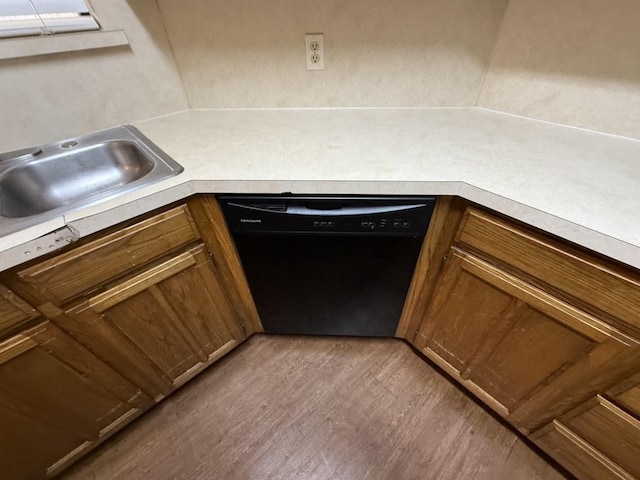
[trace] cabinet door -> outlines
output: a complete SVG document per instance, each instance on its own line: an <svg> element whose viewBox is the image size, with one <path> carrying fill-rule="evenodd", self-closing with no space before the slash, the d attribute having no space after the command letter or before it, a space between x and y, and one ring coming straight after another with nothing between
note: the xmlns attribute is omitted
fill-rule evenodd
<svg viewBox="0 0 640 480"><path fill-rule="evenodd" d="M149 399L67 335L48 321L0 343L0 477L10 479L22 479L43 478L54 474L115 429L124 424L152 403Z"/></svg>
<svg viewBox="0 0 640 480"><path fill-rule="evenodd" d="M416 346L522 431L529 432L541 426L630 373L640 360L636 342L582 311L473 256L454 248L450 255L418 334Z"/></svg>
<svg viewBox="0 0 640 480"><path fill-rule="evenodd" d="M203 246L198 246L161 263L100 293L55 318L56 322L113 368L158 401L213 361L230 350L246 336L239 319L225 295Z"/></svg>

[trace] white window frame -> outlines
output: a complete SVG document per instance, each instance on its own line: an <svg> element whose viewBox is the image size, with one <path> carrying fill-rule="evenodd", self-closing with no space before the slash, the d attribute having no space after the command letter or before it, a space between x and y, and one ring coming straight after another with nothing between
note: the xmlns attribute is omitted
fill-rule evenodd
<svg viewBox="0 0 640 480"><path fill-rule="evenodd" d="M101 28L87 2L83 0L0 0L0 39L30 36L35 36L84 31L95 31Z"/></svg>

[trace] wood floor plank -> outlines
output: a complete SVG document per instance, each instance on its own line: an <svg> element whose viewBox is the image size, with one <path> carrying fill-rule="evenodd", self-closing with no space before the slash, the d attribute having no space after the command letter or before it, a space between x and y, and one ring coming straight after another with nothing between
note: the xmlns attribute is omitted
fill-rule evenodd
<svg viewBox="0 0 640 480"><path fill-rule="evenodd" d="M560 480L564 477L526 445L519 437L470 399L399 340L317 337L294 337L257 335L100 447L61 476L65 480L122 480L299 479L346 480L387 479Z"/></svg>

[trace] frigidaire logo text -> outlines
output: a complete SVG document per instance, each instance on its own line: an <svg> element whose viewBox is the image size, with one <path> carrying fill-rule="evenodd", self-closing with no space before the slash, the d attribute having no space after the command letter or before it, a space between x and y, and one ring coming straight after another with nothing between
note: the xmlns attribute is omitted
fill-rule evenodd
<svg viewBox="0 0 640 480"><path fill-rule="evenodd" d="M251 223L255 224L258 223L262 223L262 220L260 219L253 219L241 218L240 221L242 223Z"/></svg>

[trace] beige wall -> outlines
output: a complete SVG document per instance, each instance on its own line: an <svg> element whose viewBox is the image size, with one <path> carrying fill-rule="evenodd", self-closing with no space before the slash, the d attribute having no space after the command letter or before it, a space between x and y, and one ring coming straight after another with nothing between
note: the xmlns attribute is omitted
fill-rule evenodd
<svg viewBox="0 0 640 480"><path fill-rule="evenodd" d="M511 0L498 39L492 62L477 105L531 117L640 138L640 0Z"/></svg>
<svg viewBox="0 0 640 480"><path fill-rule="evenodd" d="M130 41L130 46L67 53L0 61L0 152L51 141L78 134L186 108L187 102L155 0L90 0L104 29L124 29Z"/></svg>
<svg viewBox="0 0 640 480"><path fill-rule="evenodd" d="M640 138L640 4L639 0L396 0L157 0L90 0L104 29L123 28L130 40L130 46L0 61L0 152L188 108L187 95L194 107L468 106L476 105L526 116ZM304 57L304 33L321 31L326 36L326 71L307 72ZM165 27L177 56L174 62ZM184 88L175 64L176 60L185 84ZM490 57L491 63L479 92Z"/></svg>
<svg viewBox="0 0 640 480"><path fill-rule="evenodd" d="M497 29L508 0L233 0L158 0L192 107L338 107L361 106L472 106L477 98L480 82L493 46ZM306 71L304 33L325 33L326 70L318 72Z"/></svg>

